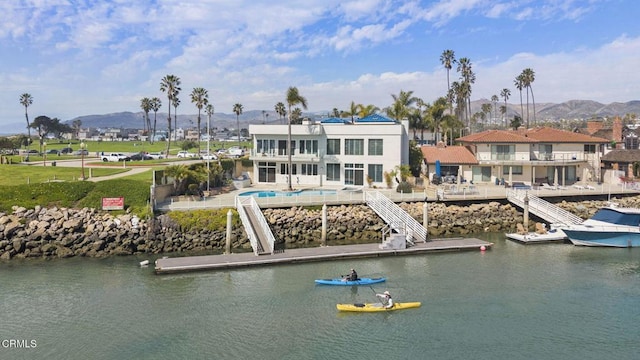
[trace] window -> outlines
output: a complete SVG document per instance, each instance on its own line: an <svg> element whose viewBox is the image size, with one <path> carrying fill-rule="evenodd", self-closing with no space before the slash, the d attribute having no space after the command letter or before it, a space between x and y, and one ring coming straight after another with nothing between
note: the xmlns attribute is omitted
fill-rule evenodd
<svg viewBox="0 0 640 360"><path fill-rule="evenodd" d="M368 167L368 177L374 182L383 182L383 166L380 164L369 164Z"/></svg>
<svg viewBox="0 0 640 360"><path fill-rule="evenodd" d="M340 164L334 163L328 163L327 166L327 172L326 177L327 181L340 181Z"/></svg>
<svg viewBox="0 0 640 360"><path fill-rule="evenodd" d="M287 168L288 170L288 164L284 163L281 165L280 173L283 174L288 174ZM297 164L292 164L292 175L296 175L297 173Z"/></svg>
<svg viewBox="0 0 640 360"><path fill-rule="evenodd" d="M327 139L327 149L326 154L329 155L340 155L340 144L341 140L339 139Z"/></svg>
<svg viewBox="0 0 640 360"><path fill-rule="evenodd" d="M368 155L383 155L383 140L381 139L369 139L368 142Z"/></svg>
<svg viewBox="0 0 640 360"><path fill-rule="evenodd" d="M594 144L585 144L584 147L584 151L585 153L594 154L596 153L596 145Z"/></svg>
<svg viewBox="0 0 640 360"><path fill-rule="evenodd" d="M510 167L512 171L512 175L522 175L523 173L523 167L521 166L503 166L503 175L508 175L509 173L509 169Z"/></svg>
<svg viewBox="0 0 640 360"><path fill-rule="evenodd" d="M276 162L258 162L258 182L266 182L275 183L276 179L275 173L276 171Z"/></svg>
<svg viewBox="0 0 640 360"><path fill-rule="evenodd" d="M362 139L345 139L345 155L364 155L364 140Z"/></svg>
<svg viewBox="0 0 640 360"><path fill-rule="evenodd" d="M300 140L300 154L317 154L318 150L318 141L316 140Z"/></svg>
<svg viewBox="0 0 640 360"><path fill-rule="evenodd" d="M301 175L318 175L318 165L316 164L301 164Z"/></svg>
<svg viewBox="0 0 640 360"><path fill-rule="evenodd" d="M256 153L259 154L271 154L275 152L275 140L269 140L265 139L263 140L257 140L257 146Z"/></svg>
<svg viewBox="0 0 640 360"><path fill-rule="evenodd" d="M492 160L515 160L515 145L492 145L491 150L492 154L490 155Z"/></svg>

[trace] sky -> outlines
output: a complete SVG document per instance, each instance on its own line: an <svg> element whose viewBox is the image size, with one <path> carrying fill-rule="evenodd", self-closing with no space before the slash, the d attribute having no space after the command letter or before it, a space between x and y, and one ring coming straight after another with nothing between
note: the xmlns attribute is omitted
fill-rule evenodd
<svg viewBox="0 0 640 360"><path fill-rule="evenodd" d="M41 114L64 121L85 115L140 111L140 99L158 97L164 102L160 112L166 112L167 96L160 91L160 80L169 73L181 78L179 114L198 114L189 96L194 87L205 87L216 112L231 114L234 104L239 103L247 110L272 110L277 102L284 102L287 89L294 85L307 100L309 112L349 109L350 103L388 107L392 102L392 94L409 91L429 104L447 93L447 73L439 58L444 50L453 50L456 58L469 58L476 76L471 100L489 99L507 87L512 93L509 103L519 104L519 93L514 84L515 77L528 67L536 72L532 88L536 103L592 100L604 103L640 100L640 22L637 18L640 6L637 0L470 0L431 1L369 0L3 0L0 4L0 131L26 126L24 107L18 102L21 94L30 93L34 102L28 109L30 121ZM459 79L455 66L449 75L452 82Z"/></svg>

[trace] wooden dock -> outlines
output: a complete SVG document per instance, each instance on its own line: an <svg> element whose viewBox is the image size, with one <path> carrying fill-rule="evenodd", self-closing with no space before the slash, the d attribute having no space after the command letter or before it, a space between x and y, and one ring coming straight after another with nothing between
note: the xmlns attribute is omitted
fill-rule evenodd
<svg viewBox="0 0 640 360"><path fill-rule="evenodd" d="M155 260L155 273L160 274L175 273L193 271L216 270L258 266L335 260L359 258L407 255L415 255L428 253L458 251L480 251L483 246L487 251L494 244L475 238L447 238L433 240L423 243L418 243L410 248L398 250L380 249L378 243L372 244L346 245L295 249L289 249L281 253L257 256L252 252L246 253L163 258Z"/></svg>

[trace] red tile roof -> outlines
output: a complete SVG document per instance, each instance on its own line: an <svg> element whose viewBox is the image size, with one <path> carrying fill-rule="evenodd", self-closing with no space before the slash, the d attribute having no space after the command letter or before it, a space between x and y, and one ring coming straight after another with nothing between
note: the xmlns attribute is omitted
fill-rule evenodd
<svg viewBox="0 0 640 360"><path fill-rule="evenodd" d="M580 133L573 132L547 127L542 127L525 130L488 130L483 132L472 134L456 139L457 142L466 143L609 143L609 140Z"/></svg>
<svg viewBox="0 0 640 360"><path fill-rule="evenodd" d="M478 162L473 154L464 146L450 146L446 147L426 146L422 146L421 149L423 157L428 164L435 164L436 160L439 160L441 164L469 165L474 164L478 164Z"/></svg>

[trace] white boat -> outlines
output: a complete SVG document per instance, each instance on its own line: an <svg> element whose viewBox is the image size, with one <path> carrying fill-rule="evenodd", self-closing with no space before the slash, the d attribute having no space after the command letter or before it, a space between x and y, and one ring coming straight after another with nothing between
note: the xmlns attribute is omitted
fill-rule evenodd
<svg viewBox="0 0 640 360"><path fill-rule="evenodd" d="M620 208L613 205L601 208L589 219L580 224L562 225L561 228L574 245L591 246L626 247L636 247L640 246L640 209L636 208Z"/></svg>
<svg viewBox="0 0 640 360"><path fill-rule="evenodd" d="M513 240L523 243L537 243L554 242L563 241L567 239L567 235L560 229L553 225L551 229L547 230L544 224L536 223L536 232L527 232L521 224L518 224L518 232L505 234L506 238Z"/></svg>

